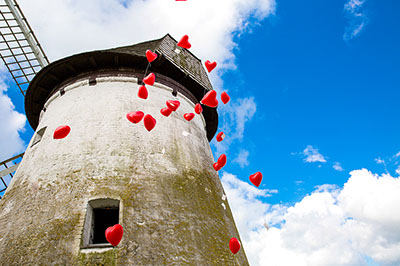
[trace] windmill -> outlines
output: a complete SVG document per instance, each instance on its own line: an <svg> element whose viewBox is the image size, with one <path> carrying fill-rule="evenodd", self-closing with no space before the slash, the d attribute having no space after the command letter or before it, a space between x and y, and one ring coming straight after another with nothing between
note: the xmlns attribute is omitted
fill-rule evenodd
<svg viewBox="0 0 400 266"><path fill-rule="evenodd" d="M15 0L0 0L0 56L3 62L24 98L29 84L33 77L44 67L50 63L28 22L18 4ZM22 153L1 162L0 163L0 177L0 198L7 188L9 182L17 168L24 153Z"/></svg>
<svg viewBox="0 0 400 266"><path fill-rule="evenodd" d="M225 193L217 173L213 167L214 159L209 144L219 126L217 109L204 106L201 112L192 113L205 95L216 95L200 60L168 34L159 39L128 46L76 54L50 64L15 0L1 5L4 25L2 58L25 99L26 116L35 132L25 153L1 162L5 168L0 175L11 175L17 169L7 190L0 202L0 263L4 261L9 265L39 264L100 265L144 265L185 264L202 265L229 264L248 265L246 256L238 241L239 236L228 202L223 202ZM116 248L105 240L104 232L113 224L122 224L124 236ZM129 119L134 110L146 113L143 125ZM139 97L138 92L145 82L149 97ZM151 64L146 54L149 49L158 56ZM153 117L151 130L146 124L148 115L157 118L157 126ZM167 116L161 110L172 103L174 108ZM58 128L71 128L59 139ZM146 71L151 71L155 80L147 82ZM233 238L236 252L229 250ZM9 165L22 158L21 164ZM216 99L207 98L216 103Z"/></svg>

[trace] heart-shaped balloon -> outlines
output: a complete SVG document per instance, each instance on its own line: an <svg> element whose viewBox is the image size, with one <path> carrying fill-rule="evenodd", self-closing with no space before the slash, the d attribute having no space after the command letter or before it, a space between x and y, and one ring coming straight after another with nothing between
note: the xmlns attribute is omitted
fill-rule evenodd
<svg viewBox="0 0 400 266"><path fill-rule="evenodd" d="M162 109L161 108L160 112L163 116L168 117L170 114L171 116L172 110L170 108L166 107Z"/></svg>
<svg viewBox="0 0 400 266"><path fill-rule="evenodd" d="M218 164L221 168L224 167L227 161L227 158L225 154L223 154L218 158L217 162Z"/></svg>
<svg viewBox="0 0 400 266"><path fill-rule="evenodd" d="M252 183L257 187L259 187L260 183L261 185L262 177L262 173L260 172L258 172L256 173L252 175L251 174L249 178L251 182Z"/></svg>
<svg viewBox="0 0 400 266"><path fill-rule="evenodd" d="M183 48L187 49L191 48L191 45L188 40L189 39L188 35L184 35L177 44L177 46L179 46Z"/></svg>
<svg viewBox="0 0 400 266"><path fill-rule="evenodd" d="M177 100L168 100L166 103L167 107L171 109L172 111L176 111L180 105L180 102Z"/></svg>
<svg viewBox="0 0 400 266"><path fill-rule="evenodd" d="M62 125L64 126L60 126L56 128L53 134L53 138L56 139L62 139L66 137L70 132L71 129L70 128L68 125Z"/></svg>
<svg viewBox="0 0 400 266"><path fill-rule="evenodd" d="M184 117L187 121L191 121L194 117L195 116L194 113L186 113L185 112Z"/></svg>
<svg viewBox="0 0 400 266"><path fill-rule="evenodd" d="M146 53L146 57L149 63L153 62L157 57L157 53L153 53L151 50L147 50Z"/></svg>
<svg viewBox="0 0 400 266"><path fill-rule="evenodd" d="M211 63L209 60L206 60L205 63L205 65L209 73L217 66L217 63L215 61Z"/></svg>
<svg viewBox="0 0 400 266"><path fill-rule="evenodd" d="M198 102L195 106L195 113L199 114L202 113L203 110L201 104L199 103Z"/></svg>
<svg viewBox="0 0 400 266"><path fill-rule="evenodd" d="M105 235L107 240L111 245L116 246L119 244L122 238L123 234L123 228L120 224L116 224L116 225L107 228L105 232Z"/></svg>
<svg viewBox="0 0 400 266"><path fill-rule="evenodd" d="M201 103L210 107L217 107L218 105L218 100L216 99L217 93L215 90L212 90L206 93L201 101Z"/></svg>
<svg viewBox="0 0 400 266"><path fill-rule="evenodd" d="M226 92L222 92L221 95L221 101L225 104L229 102L230 98L230 97Z"/></svg>
<svg viewBox="0 0 400 266"><path fill-rule="evenodd" d="M218 163L215 163L214 162L213 167L216 171L219 171L222 167L219 166Z"/></svg>
<svg viewBox="0 0 400 266"><path fill-rule="evenodd" d="M144 83L151 86L152 85L154 84L155 80L155 75L154 73L150 73L150 74L146 76L143 80Z"/></svg>
<svg viewBox="0 0 400 266"><path fill-rule="evenodd" d="M143 85L139 87L138 93L138 97L143 99L147 99L148 97L148 93L147 88Z"/></svg>
<svg viewBox="0 0 400 266"><path fill-rule="evenodd" d="M141 111L135 111L133 112L129 112L126 116L127 119L131 122L135 124L140 122L142 119L144 115L145 114Z"/></svg>
<svg viewBox="0 0 400 266"><path fill-rule="evenodd" d="M146 114L144 117L144 125L147 130L150 131L154 128L156 124L156 121L150 114Z"/></svg>
<svg viewBox="0 0 400 266"><path fill-rule="evenodd" d="M229 247L232 253L234 254L238 253L241 247L241 245L239 241L235 238L231 238L229 243Z"/></svg>
<svg viewBox="0 0 400 266"><path fill-rule="evenodd" d="M220 142L225 138L225 134L222 132L221 132L217 134L216 140L219 142Z"/></svg>

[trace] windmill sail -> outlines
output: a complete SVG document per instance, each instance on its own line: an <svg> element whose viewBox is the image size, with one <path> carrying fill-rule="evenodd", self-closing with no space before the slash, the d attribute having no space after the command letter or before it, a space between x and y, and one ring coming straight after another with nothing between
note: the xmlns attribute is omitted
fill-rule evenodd
<svg viewBox="0 0 400 266"><path fill-rule="evenodd" d="M36 37L23 14L16 0L0 0L0 55L4 63L23 95L25 96L26 90L30 82L40 69L49 64L49 62L45 54Z"/></svg>
<svg viewBox="0 0 400 266"><path fill-rule="evenodd" d="M0 198L1 200L2 196L7 188L10 181L13 176L13 174L17 169L22 158L24 154L25 153L22 153L18 155L8 159L2 162L0 162Z"/></svg>

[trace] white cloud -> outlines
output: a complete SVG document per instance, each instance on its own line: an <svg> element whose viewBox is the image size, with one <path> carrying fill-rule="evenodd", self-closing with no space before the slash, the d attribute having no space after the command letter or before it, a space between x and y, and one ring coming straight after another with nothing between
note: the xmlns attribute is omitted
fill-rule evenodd
<svg viewBox="0 0 400 266"><path fill-rule="evenodd" d="M376 163L381 164L385 164L385 160L384 160L380 158L375 158L377 159L374 159Z"/></svg>
<svg viewBox="0 0 400 266"><path fill-rule="evenodd" d="M261 227L265 228L263 224L266 222L270 225L275 225L282 222L282 214L286 208L283 206L275 205L275 206L262 202L261 199L269 197L278 192L277 190L259 189L254 186L249 182L244 182L240 180L234 175L223 171L221 179L230 207L234 208L233 213L236 225L239 229L241 238L244 241L249 241L251 231L247 230L247 228L257 228Z"/></svg>
<svg viewBox="0 0 400 266"><path fill-rule="evenodd" d="M241 168L245 168L244 167L249 165L248 156L249 156L249 152L247 150L243 150L242 148L237 156L233 161L239 164Z"/></svg>
<svg viewBox="0 0 400 266"><path fill-rule="evenodd" d="M215 142L211 143L216 147L216 153L220 154L224 153L228 151L230 145L235 141L242 141L244 136L245 128L246 123L253 118L257 108L257 106L254 100L254 97L248 97L244 98L240 98L236 100L231 100L227 105L222 107L219 111L220 120L222 121L222 125L221 130L226 134L226 138L221 142Z"/></svg>
<svg viewBox="0 0 400 266"><path fill-rule="evenodd" d="M349 40L357 36L363 29L367 23L368 20L366 15L363 9L364 3L365 5L366 0L350 0L345 4L344 8L346 17L348 18L349 24L346 28L343 36L344 40Z"/></svg>
<svg viewBox="0 0 400 266"><path fill-rule="evenodd" d="M340 163L336 162L333 164L333 168L338 171L344 171L344 170Z"/></svg>
<svg viewBox="0 0 400 266"><path fill-rule="evenodd" d="M133 44L139 42L159 38L169 32L173 36L178 39L185 34L189 34L189 40L192 44L191 51L204 60L218 61L218 68L233 67L234 56L233 50L236 46L233 38L251 28L250 20L260 21L275 11L275 0L223 0L217 1L209 0L180 2L160 0L134 1L104 0L87 0L83 1L75 0L68 1L60 0L20 0L20 5L48 55L52 60L80 52Z"/></svg>
<svg viewBox="0 0 400 266"><path fill-rule="evenodd" d="M301 153L305 156L304 161L307 162L311 163L316 162L321 162L325 163L326 161L326 160L323 155L318 152L318 149L314 148L310 145L308 145L304 151Z"/></svg>
<svg viewBox="0 0 400 266"><path fill-rule="evenodd" d="M11 99L4 93L7 91L7 87L4 82L3 77L0 77L0 123L1 127L0 134L0 162L18 153L23 152L25 145L24 141L20 138L20 133L25 131L26 116L22 114L15 111L15 106L12 104Z"/></svg>
<svg viewBox="0 0 400 266"><path fill-rule="evenodd" d="M251 265L305 265L310 266L339 265L367 265L366 258L370 258L381 265L400 265L400 212L397 211L400 204L400 179L385 174L381 176L375 175L365 169L351 172L348 180L341 189L334 185L321 185L312 194L307 196L290 208L286 208L281 205L269 205L254 198L246 198L244 193L239 192L242 188L231 186L227 187L226 182L223 182L234 217L240 220L237 224L243 241L243 245ZM264 220L273 226L268 230L261 226Z"/></svg>
<svg viewBox="0 0 400 266"><path fill-rule="evenodd" d="M395 171L397 175L400 175L400 165Z"/></svg>

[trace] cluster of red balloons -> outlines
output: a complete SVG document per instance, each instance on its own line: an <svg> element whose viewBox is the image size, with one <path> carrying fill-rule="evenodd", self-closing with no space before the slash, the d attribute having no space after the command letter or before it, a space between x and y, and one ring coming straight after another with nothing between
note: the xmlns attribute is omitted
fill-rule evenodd
<svg viewBox="0 0 400 266"><path fill-rule="evenodd" d="M144 125L147 130L150 131L156 126L156 119L149 114L145 114L141 111L134 111L127 113L126 118L132 123L136 124L143 120ZM202 104L212 108L216 108L219 103L217 99L217 93L214 89L205 94L201 101L195 105L194 112L199 115L203 112ZM123 228L119 223L106 229L105 234L107 240L111 245L116 246L120 243L123 233ZM138 93L138 97L145 100L148 98L148 92L145 84L150 86L154 85L156 77L154 73L151 73L143 78L144 85L139 86ZM160 112L163 116L167 117L177 110L181 103L177 100L166 100L166 107L161 109ZM54 131L53 138L56 139L63 139L72 131L68 125L64 125L59 127ZM217 171L221 170L227 163L227 157L223 153L212 167ZM237 238L230 238L229 247L232 253L235 254L239 252L241 245ZM262 178L262 174L259 172L249 176L250 181L257 187L261 184ZM177 45L185 49L191 48L188 35L184 35L180 40ZM157 53L147 50L146 55L149 64L158 58ZM206 60L205 65L209 73L217 66L217 63ZM221 92L221 101L226 105L230 100L230 96L225 92ZM195 117L195 113L186 113L182 116L188 121L190 121ZM225 139L225 134L223 132L219 132L216 137L216 141L220 142Z"/></svg>

